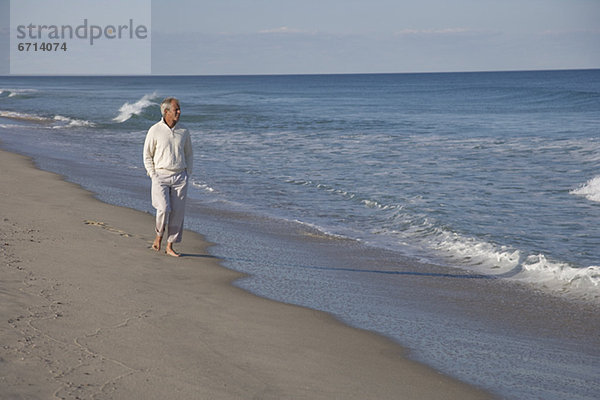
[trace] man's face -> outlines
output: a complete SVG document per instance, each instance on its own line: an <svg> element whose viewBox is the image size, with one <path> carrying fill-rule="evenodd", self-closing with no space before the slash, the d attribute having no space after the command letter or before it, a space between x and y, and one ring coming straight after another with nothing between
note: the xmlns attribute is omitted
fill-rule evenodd
<svg viewBox="0 0 600 400"><path fill-rule="evenodd" d="M165 115L164 117L166 122L169 123L176 124L179 120L181 112L179 103L175 101L171 101L171 107L170 109L165 111Z"/></svg>

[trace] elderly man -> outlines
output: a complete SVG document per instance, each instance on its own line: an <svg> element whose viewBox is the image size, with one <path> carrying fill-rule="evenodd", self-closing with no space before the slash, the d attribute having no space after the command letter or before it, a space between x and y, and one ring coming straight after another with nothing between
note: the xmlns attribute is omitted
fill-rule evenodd
<svg viewBox="0 0 600 400"><path fill-rule="evenodd" d="M175 129L181 113L179 101L175 98L169 96L161 104L162 119L149 129L145 141L143 151L144 166L152 181L151 193L153 206L156 210L156 235L152 248L160 252L163 235L167 230L167 241L166 254L176 257L181 256L173 248L173 243L181 242L183 226L185 202L189 175L192 173L193 159L191 140L188 130L181 128Z"/></svg>

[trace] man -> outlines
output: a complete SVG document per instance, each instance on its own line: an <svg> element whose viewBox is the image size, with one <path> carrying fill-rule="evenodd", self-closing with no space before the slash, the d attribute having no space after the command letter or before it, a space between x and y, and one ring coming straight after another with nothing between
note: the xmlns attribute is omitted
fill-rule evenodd
<svg viewBox="0 0 600 400"><path fill-rule="evenodd" d="M145 168L152 181L151 193L153 206L156 210L156 236L152 246L153 250L160 251L163 235L167 230L167 241L166 254L176 257L181 256L173 248L173 244L181 241L183 228L185 201L187 192L188 178L192 174L193 159L191 139L188 131L182 128L175 129L181 113L179 101L175 98L167 97L161 104L162 119L149 129L144 144L143 155Z"/></svg>

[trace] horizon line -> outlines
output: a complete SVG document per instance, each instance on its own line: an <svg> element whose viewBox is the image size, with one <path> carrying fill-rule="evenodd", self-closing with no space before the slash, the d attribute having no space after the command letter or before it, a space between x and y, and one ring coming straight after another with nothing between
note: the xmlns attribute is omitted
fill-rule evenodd
<svg viewBox="0 0 600 400"><path fill-rule="evenodd" d="M322 76L345 75L406 75L429 74L457 74L480 73L501 73L534 72L549 72L572 71L589 71L600 70L600 67L592 67L590 68L559 68L537 69L514 69L482 70L449 71L395 72L351 72L299 73L257 73L219 74L163 74L159 73L155 74L62 74L0 74L1 78L8 77L244 77L291 76Z"/></svg>

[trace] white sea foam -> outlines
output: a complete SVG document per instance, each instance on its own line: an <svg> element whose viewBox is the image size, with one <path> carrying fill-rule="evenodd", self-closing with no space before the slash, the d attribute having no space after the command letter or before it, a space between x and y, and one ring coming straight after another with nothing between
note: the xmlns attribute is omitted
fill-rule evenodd
<svg viewBox="0 0 600 400"><path fill-rule="evenodd" d="M51 118L35 114L25 113L12 111L0 110L0 117L27 122L32 122L40 124L45 124L52 128L79 127L87 126L88 127L92 127L96 125L93 122L85 120L81 120L58 115Z"/></svg>
<svg viewBox="0 0 600 400"><path fill-rule="evenodd" d="M141 99L134 103L129 103L127 102L122 105L119 110L119 115L112 119L115 121L121 123L126 121L130 119L133 115L137 115L141 114L144 109L152 105L157 104L153 100L157 97L157 93L153 93L144 95Z"/></svg>
<svg viewBox="0 0 600 400"><path fill-rule="evenodd" d="M576 195L582 196L586 198L591 201L600 202L600 176L596 176L590 180L580 187L571 191L570 193Z"/></svg>
<svg viewBox="0 0 600 400"><path fill-rule="evenodd" d="M435 237L436 242L433 247L444 252L452 259L468 265L476 267L477 270L488 274L500 274L508 272L512 270L518 266L521 258L521 254L519 250L514 249L504 246L499 246L483 241L461 235L453 232L449 232L442 229L435 229L436 233Z"/></svg>
<svg viewBox="0 0 600 400"><path fill-rule="evenodd" d="M549 260L542 254L530 256L522 263L522 272L516 276L518 279L530 282L537 285L541 285L556 292L566 293L580 298L589 299L596 299L600 298L600 266L590 266L586 268L574 268L567 264Z"/></svg>
<svg viewBox="0 0 600 400"><path fill-rule="evenodd" d="M211 193L215 192L215 189L211 187L206 183L204 182L192 181L192 185L206 192Z"/></svg>
<svg viewBox="0 0 600 400"><path fill-rule="evenodd" d="M60 124L53 126L53 128L76 127L94 127L95 125L93 122L85 120L81 120L67 117L59 115L55 115L53 119Z"/></svg>
<svg viewBox="0 0 600 400"><path fill-rule="evenodd" d="M542 254L530 255L523 255L521 251L504 246L497 245L444 230L440 228L431 228L430 224L424 223L428 228L417 230L413 233L427 231L425 242L430 247L438 251L448 259L471 270L488 275L506 278L527 283L547 291L564 295L571 298L596 301L600 298L600 266L590 266L583 268L577 268L563 262L551 260Z"/></svg>

